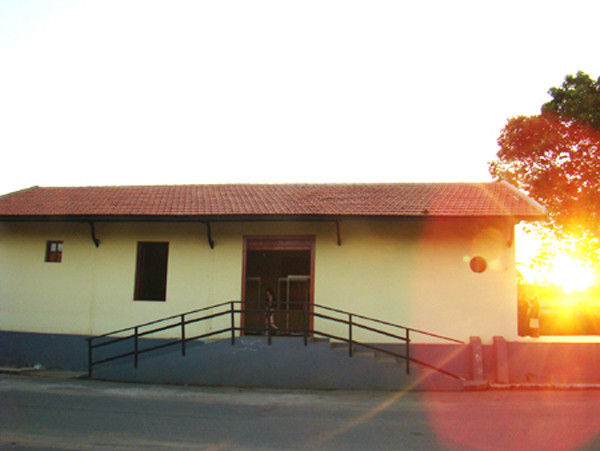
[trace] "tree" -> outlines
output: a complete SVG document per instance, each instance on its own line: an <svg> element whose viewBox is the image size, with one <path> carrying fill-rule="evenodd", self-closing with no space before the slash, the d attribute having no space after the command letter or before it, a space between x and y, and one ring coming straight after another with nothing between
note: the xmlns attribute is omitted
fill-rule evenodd
<svg viewBox="0 0 600 451"><path fill-rule="evenodd" d="M575 76L571 75L567 75L561 88L551 87L549 93L554 99L542 105L542 113L554 113L584 125L587 125L597 130L600 130L600 76L596 82L583 72L579 71Z"/></svg>
<svg viewBox="0 0 600 451"><path fill-rule="evenodd" d="M544 104L539 115L510 118L501 132L498 142L500 149L497 154L498 159L490 163L490 172L494 178L506 180L527 192L532 197L547 207L549 215L543 229L559 238L570 238L575 245L574 251L587 259L600 263L600 77L596 82L583 72L579 72L574 76L569 74L560 88L553 87L549 90L552 100Z"/></svg>

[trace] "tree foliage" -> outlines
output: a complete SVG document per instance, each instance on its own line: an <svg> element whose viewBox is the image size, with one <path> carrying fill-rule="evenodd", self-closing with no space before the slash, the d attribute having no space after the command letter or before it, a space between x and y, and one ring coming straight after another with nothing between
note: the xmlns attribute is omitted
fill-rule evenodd
<svg viewBox="0 0 600 451"><path fill-rule="evenodd" d="M596 82L583 72L579 71L575 76L571 75L567 75L562 86L558 88L554 87L550 88L549 93L553 99L542 106L542 113L554 113L583 125L587 125L597 130L600 130L600 76Z"/></svg>
<svg viewBox="0 0 600 451"><path fill-rule="evenodd" d="M600 77L596 82L583 72L579 72L574 76L568 75L561 87L548 90L552 100L543 105L541 114L532 116L521 116L509 119L498 139L500 149L497 154L498 159L490 163L490 172L494 178L506 180L529 193L532 197L547 207L549 215L545 227L559 237L571 237L581 244L578 250L596 261L600 259Z"/></svg>

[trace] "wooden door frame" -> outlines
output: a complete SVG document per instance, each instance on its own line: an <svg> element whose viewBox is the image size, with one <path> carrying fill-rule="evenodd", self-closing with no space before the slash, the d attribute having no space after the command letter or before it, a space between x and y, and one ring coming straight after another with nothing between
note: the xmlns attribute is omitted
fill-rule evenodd
<svg viewBox="0 0 600 451"><path fill-rule="evenodd" d="M242 301L245 302L246 298L246 279L247 257L248 251L310 251L310 274L309 297L309 311L313 313L314 297L315 259L316 235L248 235L243 237L242 286ZM242 304L241 321L242 334L243 334L245 322L245 311L244 304ZM309 329L312 330L314 321L313 315L309 315Z"/></svg>

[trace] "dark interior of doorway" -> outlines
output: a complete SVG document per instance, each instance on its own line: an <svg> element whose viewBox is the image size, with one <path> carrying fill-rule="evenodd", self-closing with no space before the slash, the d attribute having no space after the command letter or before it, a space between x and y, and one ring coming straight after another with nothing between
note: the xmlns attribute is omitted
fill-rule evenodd
<svg viewBox="0 0 600 451"><path fill-rule="evenodd" d="M245 315L245 334L264 334L266 325L266 293L269 288L274 295L275 307L274 322L278 329L277 334L289 335L300 333L305 324L304 310L308 308L310 297L311 254L310 250L257 250L247 252L246 258Z"/></svg>

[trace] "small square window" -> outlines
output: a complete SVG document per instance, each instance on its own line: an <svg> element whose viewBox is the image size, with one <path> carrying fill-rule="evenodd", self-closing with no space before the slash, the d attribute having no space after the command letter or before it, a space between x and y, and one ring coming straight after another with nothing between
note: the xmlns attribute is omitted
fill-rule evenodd
<svg viewBox="0 0 600 451"><path fill-rule="evenodd" d="M63 241L47 241L45 261L48 262L56 262L60 263L62 261L62 257Z"/></svg>

